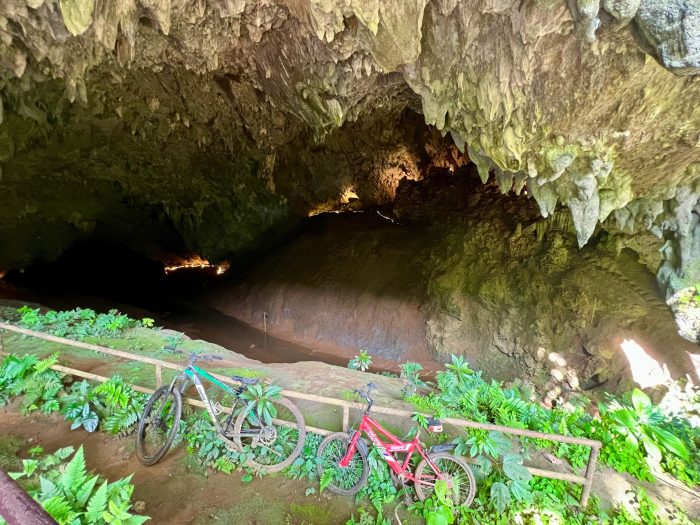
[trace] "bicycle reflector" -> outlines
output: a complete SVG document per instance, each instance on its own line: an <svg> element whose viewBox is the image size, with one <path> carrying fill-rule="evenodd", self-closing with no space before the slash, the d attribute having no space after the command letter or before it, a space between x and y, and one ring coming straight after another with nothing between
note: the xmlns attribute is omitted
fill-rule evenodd
<svg viewBox="0 0 700 525"><path fill-rule="evenodd" d="M442 422L436 419L432 418L428 419L428 428L429 432L434 433L441 433L443 430Z"/></svg>

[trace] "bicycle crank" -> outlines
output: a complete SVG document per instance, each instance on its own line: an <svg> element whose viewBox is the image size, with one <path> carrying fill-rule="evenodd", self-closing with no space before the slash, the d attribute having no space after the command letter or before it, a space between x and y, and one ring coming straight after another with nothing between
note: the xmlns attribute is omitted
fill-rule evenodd
<svg viewBox="0 0 700 525"><path fill-rule="evenodd" d="M257 438L258 442L264 446L268 447L274 444L277 438L277 429L273 426L263 426Z"/></svg>

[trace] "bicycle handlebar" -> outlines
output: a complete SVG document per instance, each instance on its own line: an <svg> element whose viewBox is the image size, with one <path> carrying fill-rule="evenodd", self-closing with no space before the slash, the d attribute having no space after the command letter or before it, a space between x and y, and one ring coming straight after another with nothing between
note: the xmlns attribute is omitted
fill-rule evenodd
<svg viewBox="0 0 700 525"><path fill-rule="evenodd" d="M367 412L371 409L374 401L370 394L374 390L378 390L378 386L373 383L369 383L361 389L352 390L353 392L367 401L368 405Z"/></svg>
<svg viewBox="0 0 700 525"><path fill-rule="evenodd" d="M187 353L177 349L171 349L170 353L183 355L187 355L188 361L188 365L193 365L196 361L201 360L222 360L225 358L219 355L213 354L200 354L193 352L189 352Z"/></svg>

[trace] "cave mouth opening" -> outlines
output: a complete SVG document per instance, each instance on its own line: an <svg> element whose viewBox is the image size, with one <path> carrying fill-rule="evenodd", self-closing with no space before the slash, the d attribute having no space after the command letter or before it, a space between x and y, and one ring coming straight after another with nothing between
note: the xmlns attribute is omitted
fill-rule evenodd
<svg viewBox="0 0 700 525"><path fill-rule="evenodd" d="M419 362L428 371L440 370L451 354L464 356L473 368L484 370L489 377L511 380L513 367L555 395L567 389L600 388L614 391L629 385L630 366L619 342L633 338L674 373L685 369L682 345L675 354L659 359L661 346L678 339L668 308L660 309L648 295L658 293L653 274L629 246L619 247L622 239L601 228L586 247L579 249L569 211L564 208L544 220L526 190L503 194L495 181L483 185L473 163L436 165L427 159L419 177L396 180L391 200L365 204L359 191L331 208L306 218L284 237L272 236L263 248L226 262L207 259L206 254L178 253L160 247L142 251L104 235L89 237L74 244L53 262L37 261L23 270L9 270L0 283L1 296L61 309L89 307L101 312L115 308L136 318L152 317L157 324L209 341L263 362L323 361L343 366L362 349L373 355L375 370L396 371L400 362ZM561 355L564 366L548 360L547 355ZM649 293L642 297L638 288L646 288Z"/></svg>

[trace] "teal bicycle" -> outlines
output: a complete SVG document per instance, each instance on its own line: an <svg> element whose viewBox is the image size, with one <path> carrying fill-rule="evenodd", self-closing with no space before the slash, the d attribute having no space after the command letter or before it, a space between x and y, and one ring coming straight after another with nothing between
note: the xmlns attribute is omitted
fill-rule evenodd
<svg viewBox="0 0 700 525"><path fill-rule="evenodd" d="M246 465L261 473L277 472L289 466L300 454L306 435L306 428L302 414L292 402L276 393L262 387L258 379L230 376L241 386L233 388L214 377L205 370L194 365L197 360L224 360L221 356L210 354L199 354L189 353L186 367L169 385L158 388L149 399L139 422L136 435L136 454L142 464L149 466L161 460L171 446L179 429L182 413L182 398L193 383L220 438L228 449L245 454ZM202 382L202 377L233 397L233 406L228 410L218 402L211 402ZM248 387L252 392L247 402L242 397Z"/></svg>

